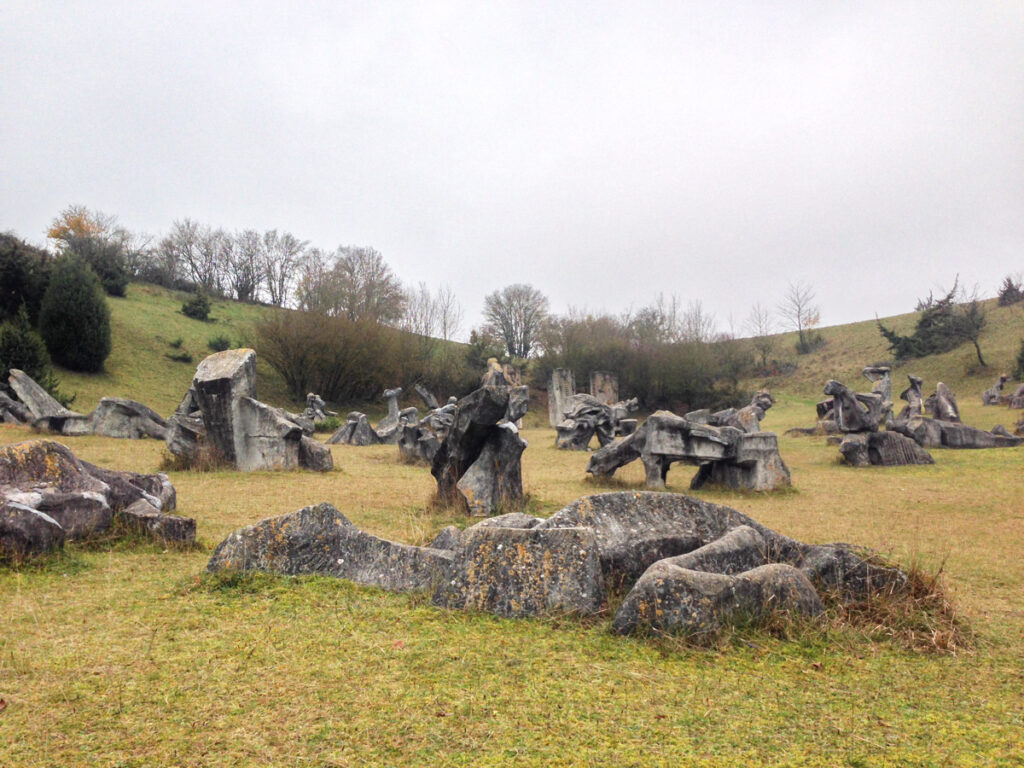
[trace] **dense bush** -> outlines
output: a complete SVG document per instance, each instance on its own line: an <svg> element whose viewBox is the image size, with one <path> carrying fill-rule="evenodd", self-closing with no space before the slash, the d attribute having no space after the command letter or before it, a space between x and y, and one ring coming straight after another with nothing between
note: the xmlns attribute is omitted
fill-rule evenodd
<svg viewBox="0 0 1024 768"><path fill-rule="evenodd" d="M554 368L566 368L575 372L577 391L587 391L589 372L596 370L608 370L617 373L621 396L636 396L645 410L663 407L679 412L705 407L716 408L741 403L746 396L737 389L738 379L750 368L752 360L748 350L738 343L730 340L712 342L692 341L668 341L660 334L608 315L557 318L548 323L542 335L544 354L531 366L533 382L537 387L546 388L549 375Z"/></svg>
<svg viewBox="0 0 1024 768"><path fill-rule="evenodd" d="M43 386L56 384L52 377L50 358L42 338L30 326L27 313L23 308L16 318L0 323L0 389L6 385L10 369L18 369L23 371Z"/></svg>
<svg viewBox="0 0 1024 768"><path fill-rule="evenodd" d="M225 335L221 334L208 339L208 348L214 352L224 351L232 347L231 339Z"/></svg>
<svg viewBox="0 0 1024 768"><path fill-rule="evenodd" d="M384 389L421 383L442 396L465 394L478 384L482 370L469 370L453 344L441 343L425 351L415 336L368 320L354 321L344 317L333 317L311 312L280 310L269 315L255 326L255 347L259 355L282 375L291 393L298 399L304 399L307 392L316 392L327 401L345 403L378 400Z"/></svg>
<svg viewBox="0 0 1024 768"><path fill-rule="evenodd" d="M1024 301L1024 286L1020 279L1014 280L1011 276L1007 276L1000 288L998 294L998 306L1009 306Z"/></svg>
<svg viewBox="0 0 1024 768"><path fill-rule="evenodd" d="M1015 361L1014 378L1019 381L1024 379L1024 338L1022 338L1020 344L1019 350Z"/></svg>
<svg viewBox="0 0 1024 768"><path fill-rule="evenodd" d="M55 262L49 283L40 308L39 330L52 358L56 363L76 371L96 372L100 370L111 349L110 315L99 278L83 260L73 255L65 255Z"/></svg>
<svg viewBox="0 0 1024 768"><path fill-rule="evenodd" d="M182 304L182 313L191 318L203 321L208 319L211 306L209 300L203 292L198 292L188 300Z"/></svg>
<svg viewBox="0 0 1024 768"><path fill-rule="evenodd" d="M49 280L50 256L44 251L29 245L13 235L0 233L0 321L17 317L22 305L27 311L29 323L34 324L38 319L40 305Z"/></svg>
<svg viewBox="0 0 1024 768"><path fill-rule="evenodd" d="M109 295L121 297L125 296L126 288L129 281L129 277L122 248L117 242L98 236L90 236L72 235L65 238L65 252L78 256L88 264L98 276L105 292Z"/></svg>

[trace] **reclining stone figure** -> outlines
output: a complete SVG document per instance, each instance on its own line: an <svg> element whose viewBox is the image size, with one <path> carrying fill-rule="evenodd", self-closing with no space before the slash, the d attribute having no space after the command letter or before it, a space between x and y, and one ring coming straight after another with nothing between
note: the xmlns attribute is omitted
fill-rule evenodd
<svg viewBox="0 0 1024 768"><path fill-rule="evenodd" d="M1002 401L1002 392L1006 383L1010 380L1010 375L1002 374L999 378L993 385L982 394L982 403L984 406L997 405Z"/></svg>

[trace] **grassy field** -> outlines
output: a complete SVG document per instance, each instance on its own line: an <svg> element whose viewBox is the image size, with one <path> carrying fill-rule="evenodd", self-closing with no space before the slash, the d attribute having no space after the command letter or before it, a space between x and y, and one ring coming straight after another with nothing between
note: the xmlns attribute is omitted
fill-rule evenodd
<svg viewBox="0 0 1024 768"><path fill-rule="evenodd" d="M941 575L969 642L952 653L921 651L868 626L797 626L781 636L749 631L727 636L715 647L696 648L672 639L621 638L610 634L610 616L587 621L564 617L517 621L434 608L425 596L393 594L327 578L214 578L202 575L212 547L238 526L329 500L366 531L408 543L425 544L443 525L468 523L427 505L435 485L426 469L398 463L396 447L332 447L337 469L331 473L172 473L181 513L197 518L201 547L183 552L146 545L69 546L66 555L40 565L0 571L0 766L636 765L1024 765L1024 490L1024 448L986 451L934 451L935 466L856 470L837 463L838 451L819 438L783 438L780 449L793 474L793 491L767 495L701 491L698 496L735 507L780 532L811 542L851 541ZM177 405L213 335L243 341L261 308L215 302L210 324L180 314L181 295L133 284L125 299L113 299L114 350L102 375L61 374L65 389L79 393L74 408L87 412L106 394L140 399L166 415ZM866 391L859 368L887 356L873 321L823 330L827 346L799 359L795 375L769 383L779 401L762 426L777 431L814 424L813 405L828 377ZM981 408L979 393L1012 363L1024 326L1022 310L992 308L983 347L991 367L978 371L970 347L896 369L896 392L908 372L949 383L959 396L965 422L988 428L1017 418L1005 408ZM530 510L544 516L583 494L643 486L639 463L625 469L614 484L586 481L586 455L553 450L554 434L539 409L528 414L523 472ZM106 467L151 472L161 466L163 444L84 437L63 439L80 457ZM273 404L293 406L279 377L260 366L259 395ZM669 474L669 491L686 492L693 469L677 465ZM29 429L0 426L0 444L37 437ZM166 358L182 348L194 355L191 365ZM911 316L888 320L904 331L913 327ZM793 339L783 336L777 356L788 356Z"/></svg>
<svg viewBox="0 0 1024 768"><path fill-rule="evenodd" d="M694 648L666 639L621 638L610 634L610 617L588 622L564 617L520 621L435 609L425 597L392 594L326 578L213 579L202 575L211 548L236 526L329 500L365 530L410 543L423 543L454 518L426 508L433 484L427 470L398 463L395 447L334 447L334 473L173 473L181 512L197 518L203 549L179 553L150 546L72 549L48 566L0 571L0 766L414 765L1019 765L1024 763L1024 567L1019 554L1024 528L1020 482L1024 450L936 451L935 466L857 470L836 464L837 450L817 438L783 438L781 450L793 473L794 491L772 495L699 492L701 497L730 505L784 533L809 541L851 541L942 573L974 641L956 654L919 652L867 629L806 629L784 639L750 632L727 638L716 648ZM525 430L524 481L531 509L545 515L578 496L608 489L585 481L586 455L554 451L552 429ZM161 444L90 437L65 439L78 455L105 466L153 472L161 461ZM784 397L764 426L779 431L808 421L806 406ZM678 466L669 475L669 490L686 492L693 468ZM636 464L623 473L620 487L640 487L642 475ZM0 442L32 438L25 428L3 427Z"/></svg>

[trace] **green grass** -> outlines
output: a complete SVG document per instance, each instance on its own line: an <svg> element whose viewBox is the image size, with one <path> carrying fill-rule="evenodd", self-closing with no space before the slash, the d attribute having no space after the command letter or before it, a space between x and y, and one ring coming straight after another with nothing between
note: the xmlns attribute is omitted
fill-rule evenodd
<svg viewBox="0 0 1024 768"><path fill-rule="evenodd" d="M787 639L741 632L713 648L611 635L609 616L586 622L564 617L518 621L433 608L424 596L392 594L327 578L258 576L225 579L202 575L211 547L238 526L319 501L331 501L364 530L411 543L425 543L444 525L464 522L426 506L434 486L427 469L400 464L394 446L332 447L338 469L331 473L172 473L182 513L196 517L203 550L183 552L147 546L106 550L72 547L62 562L0 573L0 695L9 705L0 715L0 765L595 765L1015 765L1024 760L1019 736L1024 723L1024 615L1020 608L1024 582L1018 547L1024 532L1019 487L1024 451L936 451L936 466L857 470L836 465L837 450L817 438L785 438L781 449L793 472L795 491L776 495L700 492L701 497L732 505L781 532L810 541L851 541L935 570L943 563L947 587L974 633L973 647L957 654L921 653L863 631L836 629L796 633ZM554 450L552 429L525 430L524 483L535 509L548 512L583 494L605 489L584 479L585 455ZM105 466L152 472L162 457L159 442L68 437L76 454ZM769 412L766 426L780 431L807 419L803 407L785 405ZM685 492L693 469L678 466L669 473L669 490ZM639 487L643 475L635 464L621 473L623 487ZM4 442L32 437L25 428L0 429Z"/></svg>
<svg viewBox="0 0 1024 768"><path fill-rule="evenodd" d="M794 490L774 495L705 490L698 496L735 507L776 530L809 542L851 541L932 573L942 568L945 588L970 631L971 644L955 653L921 652L861 625L799 626L781 636L749 630L724 636L716 646L701 649L673 639L623 638L611 635L609 615L586 621L563 617L519 621L434 608L424 596L387 593L328 578L212 577L203 574L212 547L238 526L328 500L366 531L422 545L445 525L467 523L427 504L435 487L427 469L400 463L394 446L333 446L334 472L171 472L182 514L197 518L200 548L182 551L147 545L70 546L63 556L0 572L0 733L0 766L627 765L808 765L873 766L1024 765L1024 594L1022 477L1024 450L934 451L935 466L861 469L840 466L837 449L820 438L782 438L779 445L793 476ZM184 295L132 284L125 299L111 299L115 345L104 375L62 375L65 389L80 393L74 408L87 410L106 394L140 399L165 414L176 407L195 369L164 357L174 340L200 360L212 335L242 339L260 308L215 301L210 324L190 320L179 312ZM886 356L873 322L823 329L828 346L799 360L798 373L772 384L778 402L761 426L776 431L814 424L814 404L826 379L836 377L857 389L860 368ZM585 454L557 451L543 412L528 414L522 475L531 510L546 515L583 494L643 486L639 461L621 471L612 483L587 480ZM970 375L970 347L898 369L894 385L907 370L954 386L966 423L989 427L1015 415L1003 408L981 408L979 395L1015 356L1024 313L994 308L983 345L991 370ZM161 443L82 437L62 439L81 457L105 467L154 472L164 457ZM260 365L259 396L275 404L290 405L281 380ZM669 491L686 492L694 468L675 465L668 475ZM26 428L0 426L0 444L37 437ZM909 317L890 321L905 331L913 324Z"/></svg>

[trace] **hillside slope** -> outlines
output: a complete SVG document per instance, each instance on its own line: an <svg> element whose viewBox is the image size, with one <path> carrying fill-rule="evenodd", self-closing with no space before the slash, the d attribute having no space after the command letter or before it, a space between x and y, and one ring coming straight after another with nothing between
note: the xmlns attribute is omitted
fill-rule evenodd
<svg viewBox="0 0 1024 768"><path fill-rule="evenodd" d="M105 364L105 371L97 374L84 374L56 368L62 391L77 396L71 408L81 412L89 412L102 397L111 396L130 398L144 403L165 416L173 412L189 387L198 363L212 352L208 345L210 339L223 335L235 346L252 344L251 327L268 308L231 301L213 300L209 322L197 321L182 314L181 306L188 294L146 284L133 283L128 286L126 298L108 297L112 328L112 351ZM258 360L258 397L272 404L294 408L282 378L266 363ZM170 359L169 354L191 353L192 362L181 362ZM173 346L180 339L180 347Z"/></svg>
<svg viewBox="0 0 1024 768"><path fill-rule="evenodd" d="M126 298L108 298L112 317L113 349L102 374L81 374L57 368L63 391L78 395L72 407L85 413L93 408L102 396L117 396L140 400L164 415L173 411L189 386L197 364L211 352L207 342L216 336L226 336L233 345L253 345L251 327L269 308L230 301L212 301L211 320L203 323L182 315L180 306L188 295L151 285L134 283L129 285ZM863 366L890 359L885 340L880 336L875 319L820 329L827 343L814 353L798 356L795 352L796 333L780 334L772 357L797 364L795 372L787 376L745 381L747 388L769 387L780 400L803 406L821 399L824 382L834 378L859 391L869 391L870 385L859 375ZM980 367L971 344L965 344L950 352L901 364L893 368L894 394L905 388L907 373L922 376L928 394L940 380L949 384L965 406L974 403L1001 373L1011 373L1024 331L1024 304L999 308L993 299L987 303L988 325L980 341L988 367ZM269 403L294 409L302 407L289 394L282 378L264 360L259 361L258 396ZM883 323L907 334L914 328L916 312L883 319ZM168 356L186 351L192 355L192 363L172 361ZM180 347L171 346L180 339Z"/></svg>

